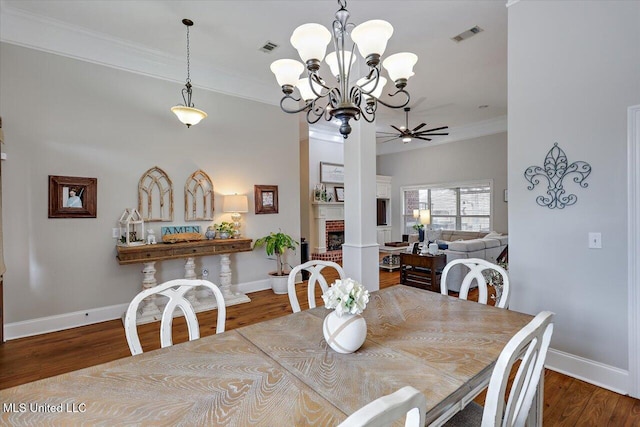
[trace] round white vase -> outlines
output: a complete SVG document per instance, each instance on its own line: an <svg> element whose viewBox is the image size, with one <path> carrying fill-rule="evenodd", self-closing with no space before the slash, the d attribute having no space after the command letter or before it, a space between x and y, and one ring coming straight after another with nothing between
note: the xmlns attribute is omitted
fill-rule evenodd
<svg viewBox="0 0 640 427"><path fill-rule="evenodd" d="M326 341L332 349L339 353L345 354L354 352L360 348L366 339L367 327L365 319L361 315L347 314L343 314L340 318L334 310L325 317L323 324L323 333Z"/></svg>

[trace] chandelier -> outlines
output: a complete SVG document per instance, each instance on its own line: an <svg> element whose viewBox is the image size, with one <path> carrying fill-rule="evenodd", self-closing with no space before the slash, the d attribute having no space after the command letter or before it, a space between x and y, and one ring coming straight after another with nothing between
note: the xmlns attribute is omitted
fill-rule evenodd
<svg viewBox="0 0 640 427"><path fill-rule="evenodd" d="M297 49L301 59L306 65L307 77L300 79L300 74L304 72L305 65L298 61L290 59L281 59L272 63L270 67L282 89L284 95L280 102L281 109L288 113L306 112L307 123L316 123L323 117L327 120L339 119L340 125L339 130L343 137L347 138L352 129L349 123L350 119L358 120L362 117L369 123L374 121L378 103L390 108L401 108L409 104L410 96L405 89L408 78L414 75L413 68L418 59L415 54L406 52L394 54L382 61L382 65L395 85L396 91L388 96L402 95L402 102L398 105L393 105L379 99L387 80L381 73L381 58L386 48L387 42L393 33L393 28L390 23L382 20L371 20L356 26L352 23L348 22L350 15L346 7L346 0L337 0L340 8L336 13L331 32L320 24L312 23L302 25L295 29L290 40L292 45ZM353 83L352 68L356 61L355 46L368 66L367 74ZM328 66L335 84L329 84L319 73L323 58ZM334 51L325 57L327 45L333 39ZM350 49L345 48L347 34L353 42ZM293 93L298 88L299 97Z"/></svg>
<svg viewBox="0 0 640 427"><path fill-rule="evenodd" d="M179 120L189 128L191 126L199 123L203 119L207 117L207 113L201 110L196 109L191 99L192 97L192 87L190 77L190 58L189 27L194 25L193 21L189 19L183 19L182 22L187 28L187 76L185 88L182 89L182 94L184 105L177 105L171 108L171 111L177 116Z"/></svg>

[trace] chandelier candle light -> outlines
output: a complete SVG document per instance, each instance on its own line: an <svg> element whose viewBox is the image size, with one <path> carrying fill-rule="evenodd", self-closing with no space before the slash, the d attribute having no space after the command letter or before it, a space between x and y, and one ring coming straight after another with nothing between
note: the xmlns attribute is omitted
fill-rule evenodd
<svg viewBox="0 0 640 427"><path fill-rule="evenodd" d="M305 111L308 124L316 123L323 117L327 120L338 119L340 123L340 132L345 139L352 130L349 119L359 120L361 116L369 123L374 121L378 103L390 108L401 108L409 104L410 96L405 89L408 79L414 75L413 68L418 59L415 54L406 52L392 55L385 59L382 63L390 78L395 83L396 91L390 97L402 94L404 98L400 105L392 105L379 99L387 80L381 73L381 58L386 48L387 42L393 33L393 27L388 22L381 20L370 20L357 26L348 22L350 15L346 7L346 0L337 0L340 8L336 13L331 32L320 24L312 23L302 25L295 29L290 40L292 45L297 49L301 59L306 64L307 78L300 79L300 74L305 70L305 64L291 59L281 59L272 63L270 67L282 89L284 95L280 103L281 109L288 113L297 113ZM367 75L353 83L351 73L356 60L355 50L356 46L368 67ZM336 85L329 85L325 79L320 76L321 63L324 58L332 77L336 81ZM335 51L325 57L326 47L332 39ZM345 47L346 39L349 34L353 43L350 49ZM300 97L293 94L297 86ZM290 103L292 107L287 107L284 103ZM300 108L300 100L304 104Z"/></svg>
<svg viewBox="0 0 640 427"><path fill-rule="evenodd" d="M193 21L189 19L183 19L182 22L187 28L187 76L185 88L182 90L182 94L184 105L177 105L171 108L171 111L177 116L179 120L189 128L191 126L199 123L203 119L207 117L207 113L201 110L195 108L195 106L192 102L192 87L190 77L190 50L189 27L194 25Z"/></svg>

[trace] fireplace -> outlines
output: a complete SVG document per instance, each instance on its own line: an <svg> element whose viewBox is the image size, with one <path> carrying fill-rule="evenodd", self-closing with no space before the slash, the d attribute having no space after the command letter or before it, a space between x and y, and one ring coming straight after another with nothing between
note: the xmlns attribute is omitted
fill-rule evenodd
<svg viewBox="0 0 640 427"><path fill-rule="evenodd" d="M311 260L325 260L342 263L342 245L344 242L344 212L342 203L326 203L316 202L314 205L314 229L312 235L312 247Z"/></svg>

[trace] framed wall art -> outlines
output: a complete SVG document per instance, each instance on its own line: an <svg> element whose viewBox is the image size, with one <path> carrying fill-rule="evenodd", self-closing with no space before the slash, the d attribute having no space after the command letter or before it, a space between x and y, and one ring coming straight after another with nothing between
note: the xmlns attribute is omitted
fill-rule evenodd
<svg viewBox="0 0 640 427"><path fill-rule="evenodd" d="M278 214L278 185L255 185L254 188L255 210L255 214Z"/></svg>
<svg viewBox="0 0 640 427"><path fill-rule="evenodd" d="M48 218L96 218L97 208L97 178L58 176L49 175L49 203Z"/></svg>
<svg viewBox="0 0 640 427"><path fill-rule="evenodd" d="M339 202L344 202L344 187L340 186L335 186L334 189L336 197L336 201Z"/></svg>
<svg viewBox="0 0 640 427"><path fill-rule="evenodd" d="M344 165L340 164L330 163L324 162L320 162L320 182L324 183L343 184L344 182Z"/></svg>

